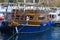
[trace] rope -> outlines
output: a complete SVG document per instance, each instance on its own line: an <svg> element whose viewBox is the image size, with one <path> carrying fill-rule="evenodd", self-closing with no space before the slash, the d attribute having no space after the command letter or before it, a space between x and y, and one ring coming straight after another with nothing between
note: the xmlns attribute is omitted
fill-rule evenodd
<svg viewBox="0 0 60 40"><path fill-rule="evenodd" d="M8 40L9 40L14 37L17 33L18 33L20 32L16 32L15 34L11 36ZM24 26L22 27L17 31L23 30L22 29L26 26ZM19 23L18 27L20 25Z"/></svg>
<svg viewBox="0 0 60 40"><path fill-rule="evenodd" d="M37 32L33 32L35 33L43 32L49 29L51 27L48 28L45 30ZM15 34L11 36L8 40L9 40L14 37L17 33L15 33ZM26 26L23 26L23 27L18 30L20 31L21 30ZM23 33L24 33L26 32L21 32ZM32 33L32 32L28 32L31 33ZM18 24L18 26L19 26L19 25ZM20 32L19 32L19 33L20 33Z"/></svg>
<svg viewBox="0 0 60 40"><path fill-rule="evenodd" d="M8 39L9 40L17 34L18 32L19 31L24 28L24 26L18 30L17 27L18 26L15 27L17 32ZM8 4L6 10L7 13L9 2L9 0L8 0ZM18 5L18 0L17 1L17 7ZM20 25L19 23L18 27ZM18 6L18 8L19 8L19 7Z"/></svg>

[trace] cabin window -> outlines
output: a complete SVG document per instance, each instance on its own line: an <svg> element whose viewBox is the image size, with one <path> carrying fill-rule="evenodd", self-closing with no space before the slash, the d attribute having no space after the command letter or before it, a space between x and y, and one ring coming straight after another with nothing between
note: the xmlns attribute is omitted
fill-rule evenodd
<svg viewBox="0 0 60 40"><path fill-rule="evenodd" d="M44 20L45 18L45 14L41 14L38 18L38 20Z"/></svg>
<svg viewBox="0 0 60 40"><path fill-rule="evenodd" d="M51 15L49 15L49 18L51 18Z"/></svg>
<svg viewBox="0 0 60 40"><path fill-rule="evenodd" d="M44 20L46 18L44 17L38 17L38 20Z"/></svg>
<svg viewBox="0 0 60 40"><path fill-rule="evenodd" d="M60 16L60 14L57 15Z"/></svg>
<svg viewBox="0 0 60 40"><path fill-rule="evenodd" d="M9 0L9 2L14 3L12 2L16 2L16 0Z"/></svg>
<svg viewBox="0 0 60 40"><path fill-rule="evenodd" d="M33 3L33 0L26 0L27 3Z"/></svg>
<svg viewBox="0 0 60 40"><path fill-rule="evenodd" d="M49 15L49 18L55 18L55 15Z"/></svg>
<svg viewBox="0 0 60 40"><path fill-rule="evenodd" d="M24 2L24 0L18 0L18 2Z"/></svg>
<svg viewBox="0 0 60 40"><path fill-rule="evenodd" d="M33 20L33 16L30 16L30 20Z"/></svg>
<svg viewBox="0 0 60 40"><path fill-rule="evenodd" d="M33 9L31 12L30 10L30 13L34 13Z"/></svg>
<svg viewBox="0 0 60 40"><path fill-rule="evenodd" d="M35 0L35 3L38 3L39 1L40 0Z"/></svg>
<svg viewBox="0 0 60 40"><path fill-rule="evenodd" d="M20 6L24 6L24 4L20 4Z"/></svg>
<svg viewBox="0 0 60 40"><path fill-rule="evenodd" d="M53 18L56 16L52 15L52 19Z"/></svg>
<svg viewBox="0 0 60 40"><path fill-rule="evenodd" d="M28 16L29 18L29 20L33 20L34 16Z"/></svg>

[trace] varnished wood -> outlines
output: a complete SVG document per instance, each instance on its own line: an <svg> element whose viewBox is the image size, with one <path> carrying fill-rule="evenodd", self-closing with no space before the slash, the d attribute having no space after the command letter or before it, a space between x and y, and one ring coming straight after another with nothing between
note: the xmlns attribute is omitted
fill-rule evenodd
<svg viewBox="0 0 60 40"><path fill-rule="evenodd" d="M14 20L19 20L21 22L21 20L19 20L20 19L20 17L22 14L25 14L26 17L28 16L33 16L33 19L32 20L29 19L28 21L28 24L30 24L30 25L40 25L40 22L47 22L48 21L48 12L45 11L42 11L42 12L37 12L36 10L25 10L25 12L23 12L22 10L13 10L12 12L13 12L13 15L14 15ZM45 19L44 20L38 20L38 18L42 14L42 15L45 15ZM18 19L16 19L18 15L19 16ZM25 18L26 19L26 18ZM26 20L25 21L26 21Z"/></svg>

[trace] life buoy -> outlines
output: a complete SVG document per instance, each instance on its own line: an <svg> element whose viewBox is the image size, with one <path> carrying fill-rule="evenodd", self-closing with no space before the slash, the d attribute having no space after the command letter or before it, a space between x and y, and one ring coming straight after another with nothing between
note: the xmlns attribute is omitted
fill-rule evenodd
<svg viewBox="0 0 60 40"><path fill-rule="evenodd" d="M4 17L0 16L0 20L3 20L3 18Z"/></svg>

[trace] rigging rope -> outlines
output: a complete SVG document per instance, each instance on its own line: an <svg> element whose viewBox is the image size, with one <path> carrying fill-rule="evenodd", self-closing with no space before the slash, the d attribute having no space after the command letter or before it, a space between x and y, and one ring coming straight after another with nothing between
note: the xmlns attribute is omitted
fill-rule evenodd
<svg viewBox="0 0 60 40"><path fill-rule="evenodd" d="M9 0L8 1L7 6L5 11L6 11L4 20L8 19L7 18L7 14L8 10Z"/></svg>
<svg viewBox="0 0 60 40"><path fill-rule="evenodd" d="M6 13L7 13L9 2L9 0L8 1L8 3L6 9Z"/></svg>

